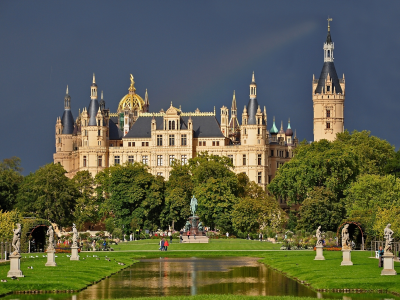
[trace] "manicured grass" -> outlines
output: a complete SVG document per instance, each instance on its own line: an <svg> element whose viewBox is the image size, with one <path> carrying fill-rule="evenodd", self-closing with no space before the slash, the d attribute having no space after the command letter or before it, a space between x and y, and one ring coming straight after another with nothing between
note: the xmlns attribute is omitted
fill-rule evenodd
<svg viewBox="0 0 400 300"><path fill-rule="evenodd" d="M352 289L375 290L386 290L392 292L400 293L400 276L380 276L382 268L378 268L378 260L369 258L371 252L352 251L351 256L354 266L341 266L342 256L342 251L324 251L325 261L314 261L315 255L314 251L281 251L268 253L261 261L273 268L283 272L288 276L311 283L312 288L319 289ZM400 274L400 264L395 261L395 269Z"/></svg>
<svg viewBox="0 0 400 300"><path fill-rule="evenodd" d="M262 242L253 240L233 239L210 239L208 243L179 243L179 240L174 239L168 248L168 252L172 252L176 250L183 251L191 251L196 250L205 251L214 250L221 251L226 250L230 251L235 250L279 250L282 244L275 244L268 242ZM119 251L152 251L158 251L159 247L159 239L146 239L148 240L143 240L128 242L121 242L117 245L113 245L114 250Z"/></svg>
<svg viewBox="0 0 400 300"><path fill-rule="evenodd" d="M315 300L315 298L304 297L282 296L255 296L233 295L223 295L217 294L219 295L207 295L185 296L178 296L156 297L130 298L118 299L121 300L212 300L216 299L221 300L311 300ZM326 299L328 298L323 298Z"/></svg>
<svg viewBox="0 0 400 300"><path fill-rule="evenodd" d="M135 261L133 253L127 253L100 252L95 253L101 260L91 257L87 257L87 255L92 256L92 253L80 253L81 261L70 261L66 254L58 254L56 259L57 267L44 267L47 259L42 257L43 254L37 254L38 258L34 253L35 258L29 258L29 254L22 254L21 263L21 269L25 277L18 280L12 280L6 277L10 267L8 262L0 264L0 279L7 279L6 283L0 282L0 295L14 291L32 291L36 290L51 291L79 290L104 278L113 274L130 265ZM116 262L122 262L126 266L121 266ZM112 260L110 261L105 260L106 255ZM33 269L28 269L28 266L33 266Z"/></svg>

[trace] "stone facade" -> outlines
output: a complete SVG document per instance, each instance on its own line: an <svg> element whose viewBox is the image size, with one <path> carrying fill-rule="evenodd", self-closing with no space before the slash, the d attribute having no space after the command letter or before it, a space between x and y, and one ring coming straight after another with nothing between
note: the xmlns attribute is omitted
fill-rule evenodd
<svg viewBox="0 0 400 300"><path fill-rule="evenodd" d="M147 91L144 102L136 93L132 76L128 95L124 96L119 103L117 113L111 113L106 109L103 96L99 104L97 98L97 87L94 76L91 88L91 100L88 108L84 108L74 122L71 111L71 98L67 92L64 101L64 115L56 119L56 151L53 162L62 164L68 173L67 177L73 177L78 171L87 170L94 176L106 167L127 162L140 162L149 166L151 174L163 176L168 181L172 160L180 160L183 164L205 150L211 155L227 156L232 160L235 173L245 172L253 182L254 181L264 188L274 177L278 168L293 157L293 149L298 145L298 139L291 129L289 120L288 128L284 131L281 122L281 130L277 130L274 117L272 128L268 132L266 107L262 111L255 96L257 87L253 73L248 104L244 106L241 126L237 117L236 97L233 98L230 119L228 107L222 106L219 123L214 107L214 112L184 112L171 103L168 109L155 113L148 113L149 103Z"/></svg>

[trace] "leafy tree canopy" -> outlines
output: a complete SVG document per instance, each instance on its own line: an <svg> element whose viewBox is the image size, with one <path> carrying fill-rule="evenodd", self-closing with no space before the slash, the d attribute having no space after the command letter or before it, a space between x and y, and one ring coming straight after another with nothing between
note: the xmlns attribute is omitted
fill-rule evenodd
<svg viewBox="0 0 400 300"><path fill-rule="evenodd" d="M45 219L63 226L70 226L73 220L73 214L76 204L76 200L79 193L72 180L65 176L66 170L59 164L50 163L38 169L37 171L26 176L21 184L17 198L17 206L23 214Z"/></svg>
<svg viewBox="0 0 400 300"><path fill-rule="evenodd" d="M20 167L20 158L14 156L14 157L4 160L0 162L0 209L7 211L12 210L15 204L19 186L23 179L23 176L19 173L23 170Z"/></svg>

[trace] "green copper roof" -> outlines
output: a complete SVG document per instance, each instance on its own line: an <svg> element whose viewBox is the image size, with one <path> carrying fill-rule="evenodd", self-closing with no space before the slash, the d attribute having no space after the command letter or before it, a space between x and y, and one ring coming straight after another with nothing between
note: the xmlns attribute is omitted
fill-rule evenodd
<svg viewBox="0 0 400 300"><path fill-rule="evenodd" d="M275 119L273 122L273 125L270 131L271 134L277 134L278 132L278 130L275 124Z"/></svg>

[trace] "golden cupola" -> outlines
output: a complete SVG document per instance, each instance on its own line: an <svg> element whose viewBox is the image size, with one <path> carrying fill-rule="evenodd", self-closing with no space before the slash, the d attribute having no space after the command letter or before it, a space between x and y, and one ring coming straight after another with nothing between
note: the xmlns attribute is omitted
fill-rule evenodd
<svg viewBox="0 0 400 300"><path fill-rule="evenodd" d="M130 73L130 77L131 83L129 89L129 93L122 98L119 103L118 108L118 113L128 110L131 111L143 111L143 110L145 103L141 96L140 97L137 93L136 95L136 89L134 86L134 77Z"/></svg>

